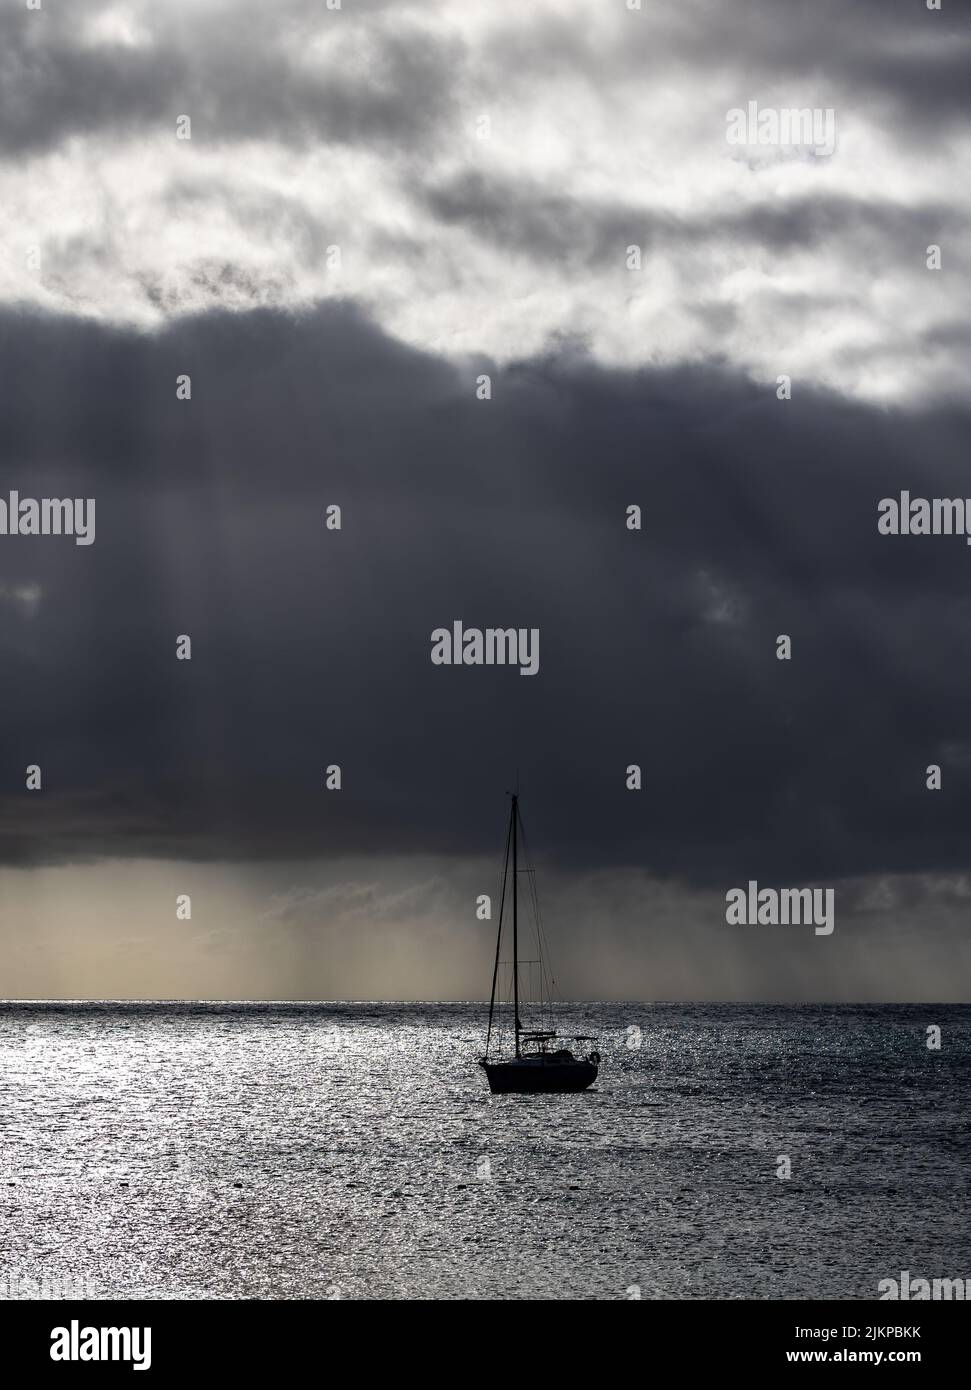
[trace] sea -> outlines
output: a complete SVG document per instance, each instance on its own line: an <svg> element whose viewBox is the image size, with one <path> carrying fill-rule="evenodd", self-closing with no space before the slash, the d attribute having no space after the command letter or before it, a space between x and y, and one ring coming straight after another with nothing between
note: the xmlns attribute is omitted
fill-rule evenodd
<svg viewBox="0 0 971 1390"><path fill-rule="evenodd" d="M562 1034L598 1034L602 1070L593 1089L578 1095L491 1096L480 1065L487 1011L482 1004L134 1002L0 1003L0 1297L196 1299L875 1299L883 1279L971 1278L971 1005L568 1004L556 1016Z"/></svg>

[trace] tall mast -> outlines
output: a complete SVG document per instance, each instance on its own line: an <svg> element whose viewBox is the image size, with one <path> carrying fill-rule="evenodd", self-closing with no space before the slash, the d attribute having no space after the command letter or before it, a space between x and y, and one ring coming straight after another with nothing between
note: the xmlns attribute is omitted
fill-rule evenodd
<svg viewBox="0 0 971 1390"><path fill-rule="evenodd" d="M518 794L512 794L512 838L513 860L513 977L515 1056L520 1057L520 1023L518 1009L519 998L518 981L518 856L517 852L518 842Z"/></svg>
<svg viewBox="0 0 971 1390"><path fill-rule="evenodd" d="M499 918L490 1002L489 1019L487 1034L486 1053L487 1058L492 1034L497 985L500 961L500 954L504 908L508 875L510 844L513 831L513 821L510 817L504 856Z"/></svg>

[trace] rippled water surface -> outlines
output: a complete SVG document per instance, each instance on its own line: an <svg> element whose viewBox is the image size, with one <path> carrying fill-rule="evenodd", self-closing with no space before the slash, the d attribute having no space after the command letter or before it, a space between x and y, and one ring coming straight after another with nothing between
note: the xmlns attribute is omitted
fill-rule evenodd
<svg viewBox="0 0 971 1390"><path fill-rule="evenodd" d="M576 1096L491 1097L475 1058L481 1050L483 1009L465 1005L0 1004L0 1265L35 1279L88 1279L97 1296L382 1298L583 1297L706 1298L872 1297L887 1276L971 1277L971 1228L967 1205L971 1150L971 1006L883 1006L571 1005L558 1020L564 1032L599 1032L604 1060L596 1089ZM925 1046L931 1023L943 1029L940 1052ZM791 1159L790 1179L775 1176L781 1154Z"/></svg>

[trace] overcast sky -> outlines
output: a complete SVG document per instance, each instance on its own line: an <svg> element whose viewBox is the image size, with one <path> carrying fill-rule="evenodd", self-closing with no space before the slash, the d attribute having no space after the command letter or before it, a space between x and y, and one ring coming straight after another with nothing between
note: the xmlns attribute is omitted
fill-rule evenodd
<svg viewBox="0 0 971 1390"><path fill-rule="evenodd" d="M0 535L0 947L6 996L475 997L488 990L493 924L475 920L475 895L493 890L516 768L563 993L585 998L968 999L971 886L971 551L962 538L878 536L876 503L885 496L968 497L968 101L971 34L964 11L902 3L556 3L211 3L161 4L77 4L0 12L0 496L96 498L96 540ZM432 665L430 632L454 622L540 629L540 671ZM725 924L725 892L748 883L837 888L836 930ZM729 144L726 114L749 105L833 111L834 150ZM176 894L192 893L192 921L175 921ZM192 661L176 661L177 635L192 636ZM42 791L25 790L27 765L42 767ZM344 785L327 792L324 768L337 763ZM778 635L792 637L792 661L776 660ZM175 398L178 375L191 375L191 401ZM942 790L926 789L928 765L941 765ZM629 505L642 507L643 530L626 529ZM324 527L330 504L342 507L341 531Z"/></svg>

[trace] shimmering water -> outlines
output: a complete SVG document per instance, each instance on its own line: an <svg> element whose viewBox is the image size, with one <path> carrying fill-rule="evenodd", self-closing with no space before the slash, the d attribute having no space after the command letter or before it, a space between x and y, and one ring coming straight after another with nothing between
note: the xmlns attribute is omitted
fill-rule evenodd
<svg viewBox="0 0 971 1390"><path fill-rule="evenodd" d="M625 1298L636 1285L644 1298L874 1297L882 1277L971 1277L971 1229L967 1208L971 1152L971 1006L770 1007L713 1005L572 1005L559 1020L565 1032L599 1032L604 1062L596 1089L578 1096L491 1097L475 1058L481 1050L483 1009L468 1005L0 1005L0 1274L87 1280L103 1297ZM943 1029L940 1052L925 1046L931 1023ZM791 1159L792 1177L776 1177L779 1155Z"/></svg>

